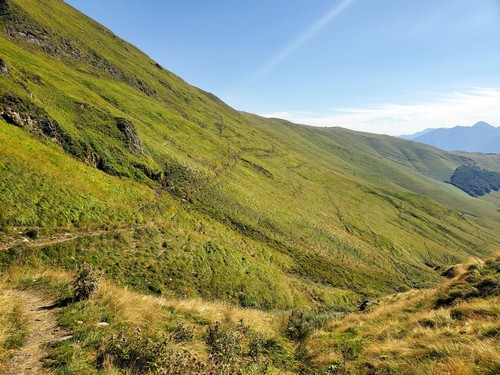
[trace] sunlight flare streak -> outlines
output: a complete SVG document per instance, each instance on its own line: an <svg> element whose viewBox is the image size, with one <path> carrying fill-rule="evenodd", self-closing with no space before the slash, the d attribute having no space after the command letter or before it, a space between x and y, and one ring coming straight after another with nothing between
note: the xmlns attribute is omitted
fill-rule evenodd
<svg viewBox="0 0 500 375"><path fill-rule="evenodd" d="M329 25L333 21L343 13L355 0L343 0L335 5L327 14L322 17L310 27L306 30L288 45L281 50L266 63L250 76L249 81L254 81L266 75L277 66L284 61L316 35Z"/></svg>

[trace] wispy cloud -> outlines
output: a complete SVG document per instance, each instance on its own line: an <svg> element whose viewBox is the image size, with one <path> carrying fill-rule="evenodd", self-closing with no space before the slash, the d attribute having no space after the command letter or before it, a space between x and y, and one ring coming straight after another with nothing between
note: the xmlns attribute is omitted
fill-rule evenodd
<svg viewBox="0 0 500 375"><path fill-rule="evenodd" d="M393 135L410 134L427 128L444 127L452 127L458 125L472 125L477 122L483 120L496 126L500 126L500 88L492 88L478 87L450 93L429 95L429 100L423 103L407 104L386 103L372 106L368 108L343 108L335 109L326 113L313 113L306 111L288 111L264 114L265 117L277 117L304 124L319 126L340 126L354 130Z"/></svg>
<svg viewBox="0 0 500 375"><path fill-rule="evenodd" d="M325 15L318 20L288 45L282 49L267 62L264 64L255 72L249 77L248 81L251 82L259 78L264 76L285 60L296 51L305 44L312 38L326 27L346 9L355 1L353 0L342 0L337 4Z"/></svg>

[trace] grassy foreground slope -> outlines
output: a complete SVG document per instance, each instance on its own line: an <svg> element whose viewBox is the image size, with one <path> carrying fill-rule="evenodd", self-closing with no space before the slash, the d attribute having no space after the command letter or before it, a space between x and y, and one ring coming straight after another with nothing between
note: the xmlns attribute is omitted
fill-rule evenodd
<svg viewBox="0 0 500 375"><path fill-rule="evenodd" d="M435 270L473 255L484 256L499 248L500 218L492 203L475 199L443 182L462 163L493 164L492 158L453 154L408 141L336 129L315 129L235 111L210 94L191 86L106 29L59 0L1 0L0 5L1 25L0 48L4 68L0 77L0 235L4 251L0 252L0 267L45 265L73 269L85 260L104 269L110 278L139 290L168 295L228 300L243 306L267 309L306 306L324 309L353 305L364 298L403 289L433 285L440 278Z"/></svg>
<svg viewBox="0 0 500 375"><path fill-rule="evenodd" d="M38 352L43 366L57 374L300 374L497 374L500 369L498 350L500 343L500 301L499 258L484 261L477 259L447 269L438 287L392 294L376 300L363 312L266 311L238 307L228 303L195 299L182 299L148 296L119 287L105 280L100 280L98 291L87 300L62 303L72 296L70 273L53 270L31 270L11 268L0 281L0 362L9 363L8 356L12 349L23 347L34 326L28 319L24 304L25 295L43 296L49 303L56 302L56 308L51 310L57 317L60 331L72 333L72 337L41 347Z"/></svg>
<svg viewBox="0 0 500 375"><path fill-rule="evenodd" d="M498 358L498 349L500 345L499 305L500 287L500 260L492 258L484 262L477 259L464 264L451 267L442 274L450 279L444 282L438 288L397 294L383 298L375 303L366 312L351 314L340 320L330 322L314 334L309 346L322 348L317 353L324 363L334 363L345 373L368 374L390 374L394 373L415 374L497 374L500 369L500 362Z"/></svg>

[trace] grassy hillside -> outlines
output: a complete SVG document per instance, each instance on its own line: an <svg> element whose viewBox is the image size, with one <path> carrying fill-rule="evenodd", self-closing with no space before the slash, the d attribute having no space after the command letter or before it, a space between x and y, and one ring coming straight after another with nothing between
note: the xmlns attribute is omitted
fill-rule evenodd
<svg viewBox="0 0 500 375"><path fill-rule="evenodd" d="M486 256L499 247L500 219L493 203L473 198L444 182L460 164L473 163L486 167L492 161L486 156L452 154L409 141L336 129L316 129L235 111L210 94L189 85L120 38L59 0L0 0L1 28L1 57L7 69L0 77L0 217L0 268L47 266L57 269L73 269L85 261L102 268L112 280L140 291L174 297L196 297L229 301L241 306L265 309L301 307L324 310L353 306L366 297L435 284L439 278L438 269L472 256Z"/></svg>
<svg viewBox="0 0 500 375"><path fill-rule="evenodd" d="M484 262L476 260L466 264L451 267L443 273L449 278L437 288L418 292L414 291L390 296L374 303L366 312L348 315L344 319L327 323L321 330L315 333L310 343L312 348L317 344L323 348L318 355L325 363L333 362L346 373L368 374L377 373L433 374L437 373L464 374L496 374L500 369L500 363L498 359L499 335L499 258ZM336 353L327 348L338 348Z"/></svg>
<svg viewBox="0 0 500 375"><path fill-rule="evenodd" d="M100 278L98 290L88 300L72 301L72 275L61 271L11 268L0 281L0 359L6 359L10 350L24 346L32 328L23 303L27 296L42 296L46 306L55 303L52 310L62 331L71 333L72 337L49 344L41 351L42 364L57 374L165 374L266 374L497 374L500 368L498 355L499 339L499 258L475 260L446 269L437 288L396 293L374 301L365 311L317 312L300 310L284 311L277 310L269 311L238 307L227 303L185 298L181 299L147 296L117 286Z"/></svg>

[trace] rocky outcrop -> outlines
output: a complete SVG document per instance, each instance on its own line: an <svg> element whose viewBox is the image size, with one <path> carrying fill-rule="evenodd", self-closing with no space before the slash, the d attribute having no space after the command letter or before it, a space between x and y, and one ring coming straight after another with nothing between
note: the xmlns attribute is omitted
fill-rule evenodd
<svg viewBox="0 0 500 375"><path fill-rule="evenodd" d="M109 61L96 51L83 43L77 39L70 39L55 32L47 26L40 24L19 7L14 5L10 6L5 0L0 0L0 16L5 20L5 33L11 38L23 44L27 44L35 46L56 59L69 63L75 63L87 65L93 69L104 73L140 91L149 96L153 97L157 95L156 90L147 83L139 78L126 73L120 69L117 65Z"/></svg>
<svg viewBox="0 0 500 375"><path fill-rule="evenodd" d="M122 134L129 150L135 153L140 152L144 152L144 148L138 136L137 132L133 123L126 119L122 118L116 118L117 127Z"/></svg>
<svg viewBox="0 0 500 375"><path fill-rule="evenodd" d="M4 60L0 58L0 75L5 76L10 75L10 71L7 65Z"/></svg>
<svg viewBox="0 0 500 375"><path fill-rule="evenodd" d="M360 311L364 311L368 309L372 304L371 301L367 300L366 300L359 305L359 309Z"/></svg>
<svg viewBox="0 0 500 375"><path fill-rule="evenodd" d="M62 143L65 137L64 133L57 122L49 117L46 111L36 105L28 100L23 98L11 95L5 95L0 98L0 115L6 122L19 127L26 127L35 135L39 137L46 137L55 142Z"/></svg>
<svg viewBox="0 0 500 375"><path fill-rule="evenodd" d="M9 11L10 11L8 2L5 0L0 0L0 16L4 16L8 15Z"/></svg>

